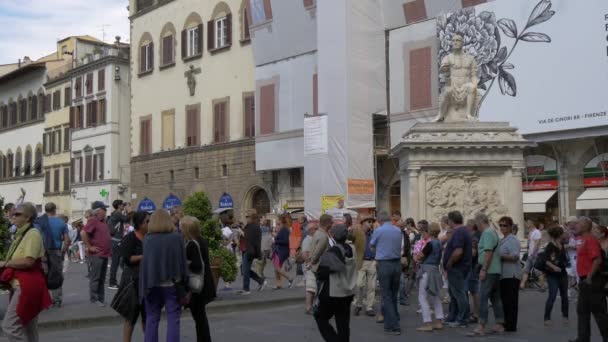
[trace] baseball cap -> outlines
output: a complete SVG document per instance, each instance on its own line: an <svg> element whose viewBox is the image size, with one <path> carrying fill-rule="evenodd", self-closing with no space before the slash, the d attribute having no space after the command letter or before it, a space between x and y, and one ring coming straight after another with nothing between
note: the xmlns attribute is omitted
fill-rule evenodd
<svg viewBox="0 0 608 342"><path fill-rule="evenodd" d="M100 201L96 201L92 203L91 208L93 210L100 209L106 209L109 207L102 202Z"/></svg>

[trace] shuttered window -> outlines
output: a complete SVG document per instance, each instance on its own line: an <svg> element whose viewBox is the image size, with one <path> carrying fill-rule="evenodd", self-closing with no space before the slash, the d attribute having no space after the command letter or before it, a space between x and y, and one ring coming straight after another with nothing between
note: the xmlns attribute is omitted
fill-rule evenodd
<svg viewBox="0 0 608 342"><path fill-rule="evenodd" d="M93 73L88 73L86 76L85 86L86 88L86 94L89 95L93 93Z"/></svg>
<svg viewBox="0 0 608 342"><path fill-rule="evenodd" d="M227 119L228 115L227 110L227 102L221 102L214 105L214 142L219 143L227 141Z"/></svg>
<svg viewBox="0 0 608 342"><path fill-rule="evenodd" d="M245 137L255 137L255 100L254 96L248 96L244 98L244 104L245 126Z"/></svg>
<svg viewBox="0 0 608 342"><path fill-rule="evenodd" d="M197 56L201 56L203 51L203 26L204 25L200 24L196 26L182 31L182 58L188 58Z"/></svg>
<svg viewBox="0 0 608 342"><path fill-rule="evenodd" d="M61 191L60 182L60 174L61 170L59 169L55 169L54 172L54 192L58 192Z"/></svg>
<svg viewBox="0 0 608 342"><path fill-rule="evenodd" d="M50 171L45 171L45 193L50 193L51 191L51 171L49 170Z"/></svg>
<svg viewBox="0 0 608 342"><path fill-rule="evenodd" d="M140 123L140 154L151 154L151 118L146 119L142 119Z"/></svg>
<svg viewBox="0 0 608 342"><path fill-rule="evenodd" d="M63 191L65 192L69 191L70 185L70 167L67 167L63 169Z"/></svg>
<svg viewBox="0 0 608 342"><path fill-rule="evenodd" d="M174 63L174 51L173 53L174 47L174 36L170 35L165 37L162 40L162 65L168 65Z"/></svg>
<svg viewBox="0 0 608 342"><path fill-rule="evenodd" d="M98 166L97 161L98 163L97 155L93 155L92 158L92 172L91 170L92 176L92 181L97 181L98 175Z"/></svg>
<svg viewBox="0 0 608 342"><path fill-rule="evenodd" d="M38 97L37 95L33 95L31 98L30 105L30 120L35 120L38 116Z"/></svg>
<svg viewBox="0 0 608 342"><path fill-rule="evenodd" d="M64 130L64 145L63 147L64 151L69 151L70 147L70 143L71 135L70 127L65 127Z"/></svg>
<svg viewBox="0 0 608 342"><path fill-rule="evenodd" d="M232 17L230 13L225 17L214 20L214 40L215 40L213 48L216 49L220 49L231 45L232 27Z"/></svg>
<svg viewBox="0 0 608 342"><path fill-rule="evenodd" d="M102 125L106 123L106 101L105 99L101 99L97 101L98 105L97 118L97 125Z"/></svg>
<svg viewBox="0 0 608 342"><path fill-rule="evenodd" d="M415 1L406 2L403 6L404 13L406 20L407 24L409 24L427 19L427 14L425 0L413 0Z"/></svg>
<svg viewBox="0 0 608 342"><path fill-rule="evenodd" d="M98 179L103 181L104 177L105 170L104 165L104 153L97 153L96 158L97 156L97 165Z"/></svg>
<svg viewBox="0 0 608 342"><path fill-rule="evenodd" d="M165 150L173 149L175 146L175 125L174 121L175 115L173 110L165 112L162 113L162 149Z"/></svg>
<svg viewBox="0 0 608 342"><path fill-rule="evenodd" d="M98 70L98 91L102 91L105 90L105 69L102 69Z"/></svg>
<svg viewBox="0 0 608 342"><path fill-rule="evenodd" d="M410 50L409 57L410 79L410 110L419 110L432 107L432 96L431 73L431 47Z"/></svg>
<svg viewBox="0 0 608 342"><path fill-rule="evenodd" d="M186 117L187 122L186 133L186 146L193 146L200 145L200 115L199 111L197 107L192 106L192 107L187 108Z"/></svg>
<svg viewBox="0 0 608 342"><path fill-rule="evenodd" d="M70 87L68 87L64 89L64 106L66 106L66 107L71 105L71 98L72 94L71 93L72 91Z"/></svg>
<svg viewBox="0 0 608 342"><path fill-rule="evenodd" d="M0 106L1 123L1 127L4 128L8 127L8 106L5 105L1 107Z"/></svg>
<svg viewBox="0 0 608 342"><path fill-rule="evenodd" d="M12 102L9 104L10 118L10 125L13 126L17 124L17 104L16 102Z"/></svg>
<svg viewBox="0 0 608 342"><path fill-rule="evenodd" d="M242 27L241 34L241 38L243 41L251 39L250 38L250 27L249 29L250 23L250 12L249 7L247 4L243 9L243 11L241 15L242 21L241 25Z"/></svg>
<svg viewBox="0 0 608 342"><path fill-rule="evenodd" d="M275 132L275 86L276 85L272 84L261 87L260 94L260 132L262 135L266 134L270 134Z"/></svg>
<svg viewBox="0 0 608 342"><path fill-rule="evenodd" d="M92 179L92 155L86 155L85 158L85 176L84 181L86 182L90 182Z"/></svg>
<svg viewBox="0 0 608 342"><path fill-rule="evenodd" d="M271 0L250 0L251 8L251 15L252 25L257 25L263 23L267 21L272 20L273 14L272 16Z"/></svg>
<svg viewBox="0 0 608 342"><path fill-rule="evenodd" d="M475 6L481 4L485 3L488 1L486 0L462 0L462 6L465 7Z"/></svg>
<svg viewBox="0 0 608 342"><path fill-rule="evenodd" d="M57 110L61 108L61 92L62 91L58 90L53 93L53 110Z"/></svg>
<svg viewBox="0 0 608 342"><path fill-rule="evenodd" d="M82 97L82 77L77 77L75 83L75 97L78 98Z"/></svg>
<svg viewBox="0 0 608 342"><path fill-rule="evenodd" d="M47 94L45 97L44 102L44 113L49 113L51 110L51 103L52 101L51 94Z"/></svg>
<svg viewBox="0 0 608 342"><path fill-rule="evenodd" d="M145 73L153 70L153 62L154 50L153 43L151 42L147 44L140 47L140 73Z"/></svg>
<svg viewBox="0 0 608 342"><path fill-rule="evenodd" d="M87 104L87 122L86 127L94 127L98 125L98 101L92 101Z"/></svg>
<svg viewBox="0 0 608 342"><path fill-rule="evenodd" d="M24 122L26 122L27 118L27 100L25 99L21 99L18 104L19 106L19 121L23 123Z"/></svg>

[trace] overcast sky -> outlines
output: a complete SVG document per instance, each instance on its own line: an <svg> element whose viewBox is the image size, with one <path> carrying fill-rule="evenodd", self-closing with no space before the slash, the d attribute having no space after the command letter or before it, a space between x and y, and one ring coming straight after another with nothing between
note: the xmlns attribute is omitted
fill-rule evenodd
<svg viewBox="0 0 608 342"><path fill-rule="evenodd" d="M2 26L0 33L0 64L13 63L24 56L29 56L33 61L56 51L56 42L66 37L76 35L90 35L102 40L102 26L105 25L105 41L112 43L116 35L121 36L123 42L129 42L128 0L0 0L0 22Z"/></svg>

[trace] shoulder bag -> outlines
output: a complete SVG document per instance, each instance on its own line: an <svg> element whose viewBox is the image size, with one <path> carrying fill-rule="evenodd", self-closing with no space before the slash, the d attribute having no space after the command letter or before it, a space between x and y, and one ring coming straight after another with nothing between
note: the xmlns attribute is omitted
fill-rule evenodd
<svg viewBox="0 0 608 342"><path fill-rule="evenodd" d="M201 293L203 289L204 284L205 268L205 264L202 257L202 253L198 241L192 240L188 243L192 242L196 244L201 264L201 273L189 273L188 283L190 290L194 293Z"/></svg>

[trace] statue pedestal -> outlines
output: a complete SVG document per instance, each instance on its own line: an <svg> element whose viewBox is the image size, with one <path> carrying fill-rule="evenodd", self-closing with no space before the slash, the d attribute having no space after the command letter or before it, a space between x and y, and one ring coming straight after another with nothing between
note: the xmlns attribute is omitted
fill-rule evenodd
<svg viewBox="0 0 608 342"><path fill-rule="evenodd" d="M497 224L499 217L505 215L511 216L520 227L519 235L523 235L522 173L525 166L522 149L535 145L518 134L516 129L503 122L449 122L447 123L417 123L403 136L403 140L393 150L393 155L398 156L401 182L401 208L404 215L413 217L417 220L422 219L439 222L442 216L453 210L460 210L466 219L471 219L477 212L484 212Z"/></svg>

